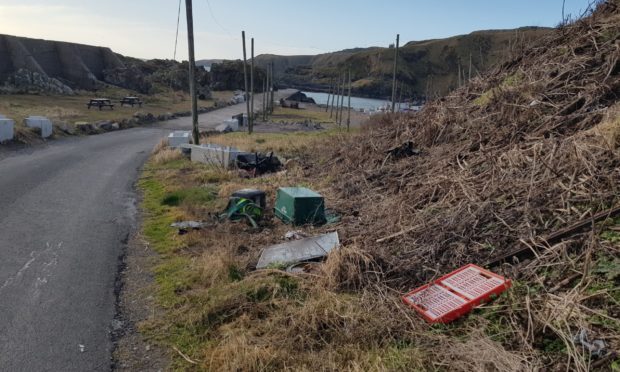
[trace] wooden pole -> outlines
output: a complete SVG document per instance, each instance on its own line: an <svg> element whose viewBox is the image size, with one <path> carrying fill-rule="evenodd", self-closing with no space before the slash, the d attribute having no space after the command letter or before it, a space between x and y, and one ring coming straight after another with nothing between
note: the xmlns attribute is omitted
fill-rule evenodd
<svg viewBox="0 0 620 372"><path fill-rule="evenodd" d="M266 71L267 78L266 76L266 89L265 94L263 97L263 99L265 103L265 111L266 119L268 118L270 107L268 98L270 94L270 85L271 83L270 78L271 80L270 71L270 65L268 62L267 66Z"/></svg>
<svg viewBox="0 0 620 372"><path fill-rule="evenodd" d="M248 128L250 135L253 131L254 117L254 38L251 38L251 59L250 82L250 92L251 96L250 97L251 101L250 105L251 107L250 111L251 115L249 118L249 124L248 122L249 128Z"/></svg>
<svg viewBox="0 0 620 372"><path fill-rule="evenodd" d="M333 78L330 82L328 93L326 108L325 112L328 112L329 108L330 95L331 95L333 83Z"/></svg>
<svg viewBox="0 0 620 372"><path fill-rule="evenodd" d="M250 130L250 126L249 124L251 119L250 118L250 99L248 91L248 82L247 65L246 50L245 35L245 31L242 31L242 37L243 55L243 59L244 65L243 63L244 78L245 94L245 98L248 120L248 132L251 133Z"/></svg>
<svg viewBox="0 0 620 372"><path fill-rule="evenodd" d="M334 79L333 91L332 98L330 114L330 119L333 118L334 110L334 105L337 89L338 79L339 79L338 77Z"/></svg>
<svg viewBox="0 0 620 372"><path fill-rule="evenodd" d="M195 72L196 64L195 66L194 43L193 21L192 0L186 0L186 10L188 34L189 74L189 80L191 100L192 122L192 131L194 144L199 144L198 116L197 101L197 94Z"/></svg>
<svg viewBox="0 0 620 372"><path fill-rule="evenodd" d="M272 86L270 98L271 108L271 113L273 113L274 109L274 96L275 92L274 75L274 63L272 59L271 66L271 72L272 82L271 80Z"/></svg>
<svg viewBox="0 0 620 372"><path fill-rule="evenodd" d="M403 87L404 85L401 81L400 86L400 93L398 103L398 110L400 113L402 100L403 92Z"/></svg>
<svg viewBox="0 0 620 372"><path fill-rule="evenodd" d="M342 86L342 81L344 81L344 79L343 75L340 75L338 81L338 94L336 102L336 122L339 126L340 124L340 106L342 98L343 93Z"/></svg>
<svg viewBox="0 0 620 372"><path fill-rule="evenodd" d="M397 34L396 44L395 49L395 54L394 61L393 74L392 95L392 112L396 111L395 110L396 90L396 86L397 64L398 60L399 42L399 34Z"/></svg>
<svg viewBox="0 0 620 372"><path fill-rule="evenodd" d="M346 72L343 72L342 87L341 94L340 113L339 121L339 125L341 125L343 121L344 102L345 96L344 97L346 86Z"/></svg>
<svg viewBox="0 0 620 372"><path fill-rule="evenodd" d="M468 80L471 80L472 70L472 55L470 52L469 65L469 73Z"/></svg>
<svg viewBox="0 0 620 372"><path fill-rule="evenodd" d="M348 106L347 125L347 131L351 130L350 129L351 115L351 69L349 66L348 77Z"/></svg>
<svg viewBox="0 0 620 372"><path fill-rule="evenodd" d="M266 81L266 77L267 76L263 77L263 87L262 91L263 93L262 98L262 102L261 106L262 110L261 115L262 113L262 120L265 121L266 121L265 110L266 112L266 99L265 101L266 93L266 88L267 84Z"/></svg>

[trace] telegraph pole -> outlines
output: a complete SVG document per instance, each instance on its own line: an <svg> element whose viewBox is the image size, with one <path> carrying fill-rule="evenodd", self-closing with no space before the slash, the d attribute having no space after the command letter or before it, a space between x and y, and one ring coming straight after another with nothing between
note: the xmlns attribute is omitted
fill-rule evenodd
<svg viewBox="0 0 620 372"><path fill-rule="evenodd" d="M396 89L396 85L397 65L398 60L399 44L399 34L397 34L395 49L394 65L393 70L393 74L392 95L392 112L395 112Z"/></svg>
<svg viewBox="0 0 620 372"><path fill-rule="evenodd" d="M192 122L192 131L194 144L199 144L198 116L197 101L197 95L195 73L196 64L195 66L194 44L193 21L192 0L185 0L188 32L189 76L189 80L191 100Z"/></svg>
<svg viewBox="0 0 620 372"><path fill-rule="evenodd" d="M339 125L342 125L343 120L344 102L345 98L346 80L346 72L343 73L342 88L342 96L340 106L340 110Z"/></svg>
<svg viewBox="0 0 620 372"><path fill-rule="evenodd" d="M347 125L347 131L351 130L350 129L351 107L351 69L349 66L348 75L348 106Z"/></svg>
<svg viewBox="0 0 620 372"><path fill-rule="evenodd" d="M262 111L262 120L265 121L266 121L266 102L265 98L266 94L266 84L267 86L266 80L266 76L264 76L263 79L263 91L262 89L263 94L263 98L261 103Z"/></svg>
<svg viewBox="0 0 620 372"><path fill-rule="evenodd" d="M248 86L247 65L246 50L245 35L245 31L242 31L243 58L244 81L245 89L245 99L247 111L248 119L248 131L251 135L251 126L250 121L251 123L250 108L250 99L248 91Z"/></svg>
<svg viewBox="0 0 620 372"><path fill-rule="evenodd" d="M332 98L331 102L330 119L333 118L334 109L334 105L335 99L337 93L337 89L339 78L340 77L336 77L335 80L333 88Z"/></svg>
<svg viewBox="0 0 620 372"><path fill-rule="evenodd" d="M327 101L326 108L325 112L328 112L329 108L329 104L330 98L332 92L332 88L333 80L334 79L330 80L330 85L329 87Z"/></svg>
<svg viewBox="0 0 620 372"><path fill-rule="evenodd" d="M251 115L249 118L249 131L250 135L253 131L254 117L254 38L251 38L251 63L250 80L251 108L250 113L251 111Z"/></svg>
<svg viewBox="0 0 620 372"><path fill-rule="evenodd" d="M274 77L274 63L272 59L271 64L271 77L272 77L271 81L272 87L270 96L271 108L271 112L273 115L274 107L274 96L275 92Z"/></svg>

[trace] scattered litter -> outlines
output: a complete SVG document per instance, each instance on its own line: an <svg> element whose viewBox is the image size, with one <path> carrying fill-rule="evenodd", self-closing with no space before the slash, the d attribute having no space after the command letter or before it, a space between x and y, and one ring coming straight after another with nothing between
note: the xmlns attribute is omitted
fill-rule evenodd
<svg viewBox="0 0 620 372"><path fill-rule="evenodd" d="M335 224L341 221L341 216L334 211L330 209L325 209L325 220L327 225Z"/></svg>
<svg viewBox="0 0 620 372"><path fill-rule="evenodd" d="M256 175L275 172L281 169L282 164L278 157L271 152L269 155L258 153L241 153L237 156L236 163L237 167Z"/></svg>
<svg viewBox="0 0 620 372"><path fill-rule="evenodd" d="M413 142L409 141L404 143L387 151L388 154L397 159L401 158L408 157L420 154L420 150L415 148Z"/></svg>
<svg viewBox="0 0 620 372"><path fill-rule="evenodd" d="M312 274L316 275L320 272L320 268L321 264L316 262L303 262L299 263L289 266L286 270L286 272L294 274Z"/></svg>
<svg viewBox="0 0 620 372"><path fill-rule="evenodd" d="M232 195L229 199L229 202L224 213L220 214L220 219L228 219L233 221L240 220L245 218L254 228L258 228L257 221L261 219L263 214L263 209L260 205L265 203L265 194L260 190L247 189L236 192L240 195L248 196L246 197Z"/></svg>
<svg viewBox="0 0 620 372"><path fill-rule="evenodd" d="M79 351L82 353L85 352L85 345L81 344L79 344L78 347L79 347Z"/></svg>
<svg viewBox="0 0 620 372"><path fill-rule="evenodd" d="M236 191L231 195L232 197L245 198L250 200L254 203L259 206L264 210L266 207L266 195L264 191L257 189L247 188L249 189L243 189Z"/></svg>
<svg viewBox="0 0 620 372"><path fill-rule="evenodd" d="M113 319L111 323L112 327L112 328L114 331L118 331L122 329L123 329L123 322L117 319Z"/></svg>
<svg viewBox="0 0 620 372"><path fill-rule="evenodd" d="M607 345L603 340L597 339L590 341L587 330L582 327L579 332L574 338L574 344L580 345L592 355L598 357L604 356L607 352Z"/></svg>
<svg viewBox="0 0 620 372"><path fill-rule="evenodd" d="M274 210L276 216L285 223L292 223L293 225L316 224L322 224L326 222L323 197L319 194L309 189L302 187L288 187L284 188L279 188L276 195L276 202Z"/></svg>
<svg viewBox="0 0 620 372"><path fill-rule="evenodd" d="M304 232L300 231L296 230L298 231L289 231L285 234L284 238L287 240L299 240L307 237L307 236Z"/></svg>
<svg viewBox="0 0 620 372"><path fill-rule="evenodd" d="M257 265L256 269L264 269L275 264L290 265L296 263L315 260L327 256L330 251L338 248L340 244L339 237L337 232L330 233L318 236L274 245L263 250Z"/></svg>
<svg viewBox="0 0 620 372"><path fill-rule="evenodd" d="M428 321L432 323L448 323L468 313L477 306L492 299L492 297L500 294L511 286L511 281L475 265L470 264L455 271L437 280L412 291L403 297L403 301L415 309Z"/></svg>
<svg viewBox="0 0 620 372"><path fill-rule="evenodd" d="M203 228L207 225L205 222L193 221L181 221L183 222L179 222L173 223L169 226L179 229L179 235L183 235L188 233L190 229L191 230L199 230Z"/></svg>

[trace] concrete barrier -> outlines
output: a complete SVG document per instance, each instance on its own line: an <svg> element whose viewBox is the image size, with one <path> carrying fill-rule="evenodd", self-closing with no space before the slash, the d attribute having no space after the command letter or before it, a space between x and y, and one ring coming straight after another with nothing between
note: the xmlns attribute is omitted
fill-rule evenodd
<svg viewBox="0 0 620 372"><path fill-rule="evenodd" d="M236 119L230 119L226 120L222 123L227 125L234 131L238 131L239 129L239 121Z"/></svg>
<svg viewBox="0 0 620 372"><path fill-rule="evenodd" d="M168 137L168 146L174 148L180 147L181 145L185 144L189 144L190 140L190 132L188 131L175 131L171 133L170 133Z"/></svg>
<svg viewBox="0 0 620 372"><path fill-rule="evenodd" d="M12 140L14 137L14 121L10 119L8 119L2 115L0 115L0 143Z"/></svg>
<svg viewBox="0 0 620 372"><path fill-rule="evenodd" d="M40 116L30 116L24 120L27 127L32 128L36 128L40 130L42 138L47 138L52 135L53 130L52 123L48 118Z"/></svg>
<svg viewBox="0 0 620 372"><path fill-rule="evenodd" d="M241 151L233 147L223 146L212 144L205 144L203 145L191 145L191 161L196 162L213 165L225 168L230 168L234 167L238 155Z"/></svg>

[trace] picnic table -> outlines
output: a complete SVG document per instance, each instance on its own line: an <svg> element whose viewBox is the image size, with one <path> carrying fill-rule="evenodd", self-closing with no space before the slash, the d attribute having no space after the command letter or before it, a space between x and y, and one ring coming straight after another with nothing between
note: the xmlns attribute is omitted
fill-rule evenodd
<svg viewBox="0 0 620 372"><path fill-rule="evenodd" d="M114 104L112 104L110 99L102 98L99 98L95 99L91 99L89 103L87 103L88 110L92 107L98 107L100 111L104 107L108 107L112 110L113 110Z"/></svg>
<svg viewBox="0 0 620 372"><path fill-rule="evenodd" d="M131 105L133 108L134 106L135 105L139 105L137 106L141 107L143 102L137 97L125 97L119 102L121 103L121 107L125 105Z"/></svg>

